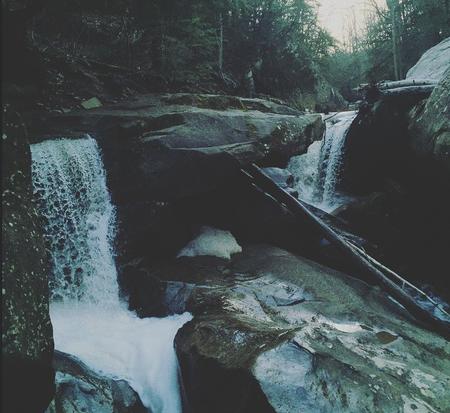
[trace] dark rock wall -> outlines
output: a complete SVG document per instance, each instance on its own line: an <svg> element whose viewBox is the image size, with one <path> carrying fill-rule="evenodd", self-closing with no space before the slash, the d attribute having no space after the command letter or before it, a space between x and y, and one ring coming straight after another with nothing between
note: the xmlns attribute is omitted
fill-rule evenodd
<svg viewBox="0 0 450 413"><path fill-rule="evenodd" d="M343 189L365 197L365 201L349 207L339 215L353 224L358 233L381 246L380 253L383 261L419 284L431 284L443 297L450 297L446 257L450 243L450 180L445 155L448 133L444 127L448 113L445 102L449 97L437 89L438 96L425 100L412 96L385 97L362 109L349 131L344 164Z"/></svg>
<svg viewBox="0 0 450 413"><path fill-rule="evenodd" d="M429 99L424 103L415 107L409 114L409 131L411 138L411 144L413 151L419 156L446 169L442 172L450 177L450 69L447 69L442 80L434 90Z"/></svg>
<svg viewBox="0 0 450 413"><path fill-rule="evenodd" d="M41 231L39 219L32 198L31 175L31 156L24 126L18 116L4 108L2 139L2 319L2 412L20 412L41 413L46 407L53 396L54 375L51 363L53 352L53 339L49 313L48 277L50 269L49 260Z"/></svg>
<svg viewBox="0 0 450 413"><path fill-rule="evenodd" d="M184 409L186 413L207 413L211 412L224 413L234 412L245 413L274 413L275 411L268 401L256 379L244 368L229 368L216 360L198 354L195 348L177 350L181 369L184 395ZM184 335L190 333L182 331L191 328L187 326L182 329L177 337L180 348L185 339Z"/></svg>

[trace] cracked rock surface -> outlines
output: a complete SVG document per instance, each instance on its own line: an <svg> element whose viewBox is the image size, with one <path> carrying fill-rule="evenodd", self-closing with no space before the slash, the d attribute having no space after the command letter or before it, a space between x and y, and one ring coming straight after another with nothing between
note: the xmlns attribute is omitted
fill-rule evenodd
<svg viewBox="0 0 450 413"><path fill-rule="evenodd" d="M448 390L450 382L450 344L444 339L420 327L411 320L399 305L378 289L353 278L277 248L263 245L251 245L228 261L210 257L184 258L150 269L149 276L170 281L163 281L169 306L172 299L176 309L193 311L194 319L182 328L175 339L183 378L186 405L196 412L368 412L445 412L450 406Z"/></svg>

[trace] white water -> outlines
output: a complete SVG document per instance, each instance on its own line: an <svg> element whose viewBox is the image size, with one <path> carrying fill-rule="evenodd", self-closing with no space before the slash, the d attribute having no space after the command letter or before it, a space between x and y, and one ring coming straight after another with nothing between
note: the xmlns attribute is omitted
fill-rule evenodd
<svg viewBox="0 0 450 413"><path fill-rule="evenodd" d="M336 190L340 177L347 133L350 126L356 116L356 112L353 111L349 112L344 112L333 115L326 120L326 132L323 139L310 145L306 154L291 158L287 169L293 174L295 181L294 188L298 191L300 199L327 212L331 212L343 203L345 198Z"/></svg>
<svg viewBox="0 0 450 413"><path fill-rule="evenodd" d="M127 380L139 395L144 405L154 413L181 413L181 404L178 379L178 366L173 341L178 329L192 318L189 313L160 319L154 318L140 319L119 300L116 268L114 263L113 248L115 216L106 184L105 173L97 144L91 137L81 139L64 139L48 141L31 146L33 165L33 183L41 211L46 220L45 230L51 249L53 272L51 283L52 297L50 309L56 349L74 355L98 372L113 378Z"/></svg>
<svg viewBox="0 0 450 413"><path fill-rule="evenodd" d="M231 232L205 226L201 228L200 234L196 238L191 241L179 252L178 257L213 256L226 259L231 259L232 254L234 254L242 252L242 247L237 242Z"/></svg>

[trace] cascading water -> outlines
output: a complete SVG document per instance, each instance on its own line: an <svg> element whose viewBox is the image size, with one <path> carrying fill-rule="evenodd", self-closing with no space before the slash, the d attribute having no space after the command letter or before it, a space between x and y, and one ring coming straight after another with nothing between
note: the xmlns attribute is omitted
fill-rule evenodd
<svg viewBox="0 0 450 413"><path fill-rule="evenodd" d="M173 340L178 329L191 318L190 314L177 315L160 319L153 318L141 319L126 309L126 305L120 301L116 267L114 263L113 249L115 214L106 185L106 178L99 150L95 140L88 136L80 139L64 139L48 141L31 146L33 183L40 210L45 219L45 235L50 246L53 269L51 280L52 297L50 308L56 349L76 356L92 368L109 377L127 380L139 395L143 403L153 413L181 413L177 358L173 346Z"/></svg>
<svg viewBox="0 0 450 413"><path fill-rule="evenodd" d="M306 154L294 157L289 162L288 169L295 178L295 183L294 188L298 191L300 199L327 212L330 212L342 203L342 197L337 193L336 188L339 181L343 158L347 133L350 126L356 116L356 112L343 112L332 116L326 120L326 132L322 141L317 141L310 145Z"/></svg>
<svg viewBox="0 0 450 413"><path fill-rule="evenodd" d="M53 269L51 280L51 292L53 301L76 301L106 306L118 303L117 277L111 245L114 238L114 209L110 201L103 167L96 143L92 138L72 140L65 139L49 141L31 146L33 161L32 165L34 192L37 196L40 211L46 221L45 234L50 246Z"/></svg>

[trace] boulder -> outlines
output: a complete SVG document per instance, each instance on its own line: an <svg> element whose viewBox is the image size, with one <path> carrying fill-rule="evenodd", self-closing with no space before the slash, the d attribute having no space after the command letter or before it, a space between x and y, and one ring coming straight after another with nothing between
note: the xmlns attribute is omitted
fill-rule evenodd
<svg viewBox="0 0 450 413"><path fill-rule="evenodd" d="M448 37L435 46L426 51L419 60L415 66L414 66L407 72L406 79L419 81L428 80L433 81L437 83L441 80L445 73L450 67L450 37Z"/></svg>
<svg viewBox="0 0 450 413"><path fill-rule="evenodd" d="M116 380L102 376L92 371L88 367L75 357L56 350L53 364L56 371L56 390L55 397L46 411L46 413L86 413L90 412L101 413L149 413L142 403L138 395L129 385L125 380Z"/></svg>
<svg viewBox="0 0 450 413"><path fill-rule="evenodd" d="M449 77L449 68L428 99L410 95L401 97L383 96L372 104L363 106L348 132L343 168L342 189L350 193L366 196L372 193L385 193L389 199L384 210L370 208L354 209L347 214L349 223L353 224L351 217L357 219L356 225L361 233L380 246L381 256L390 257L386 264L419 284L433 284L441 296L450 298L450 290L446 281L446 246L449 242L448 221L448 211L450 207L450 170ZM392 198L389 194L390 182L395 182L403 189Z"/></svg>
<svg viewBox="0 0 450 413"><path fill-rule="evenodd" d="M441 165L450 173L450 67L445 73L442 79L428 100L418 105L411 110L409 114L409 130L411 137L411 145L414 151L421 157ZM447 43L450 54L450 38ZM447 60L450 61L450 55Z"/></svg>
<svg viewBox="0 0 450 413"><path fill-rule="evenodd" d="M450 344L444 339L419 327L395 301L375 287L275 247L255 245L244 247L243 253L234 256L230 262L197 257L154 268L152 274L165 276L191 286L189 294L185 294L185 306L196 316L180 330L175 341L183 378L187 407L196 412L332 412L352 412L445 411L450 402L447 389L450 381Z"/></svg>
<svg viewBox="0 0 450 413"><path fill-rule="evenodd" d="M106 163L118 164L123 156L134 162L121 172L145 174L147 182L140 187L131 181L115 196L119 200L130 197L146 199L146 191L142 191L143 187L153 189L153 197L174 198L185 196L186 191L195 192L207 186L209 181L199 175L204 173L217 175L216 169L223 169L223 159L232 158L240 164L259 162L273 164L286 163L290 157L305 150L313 140L321 138L324 127L320 115L306 115L287 106L267 100L238 98L229 96L172 94L141 96L130 102L83 111L75 111L62 115L39 115L29 119L35 142L49 137L76 136L88 133L97 137L104 150ZM192 189L185 189L185 183L189 178ZM197 162L204 164L191 171ZM214 168L208 160L214 165L219 161L219 166ZM169 173L175 167L179 168L175 172ZM153 175L159 175L157 180Z"/></svg>
<svg viewBox="0 0 450 413"><path fill-rule="evenodd" d="M53 338L49 312L48 276L50 271L49 258L46 250L40 223L33 200L31 178L31 156L24 126L19 116L13 113L5 105L3 113L2 146L2 329L2 411L40 413L45 409L53 396L54 386L54 374L51 364L53 352Z"/></svg>
<svg viewBox="0 0 450 413"><path fill-rule="evenodd" d="M210 217L212 226L237 226L241 222L248 228L253 226L244 222L255 222L255 210L250 208L254 201L245 194L250 192L248 183L242 184L241 167L253 162L266 166L284 166L292 155L303 153L311 142L321 138L324 127L320 114L306 115L279 102L261 99L250 99L218 95L180 94L140 96L129 102L82 111L33 117L29 119L34 141L57 136L78 136L87 132L96 137L101 147L113 202L117 207L119 224L118 249L120 262L127 262L137 257L161 258L173 254L190 239L202 214Z"/></svg>

